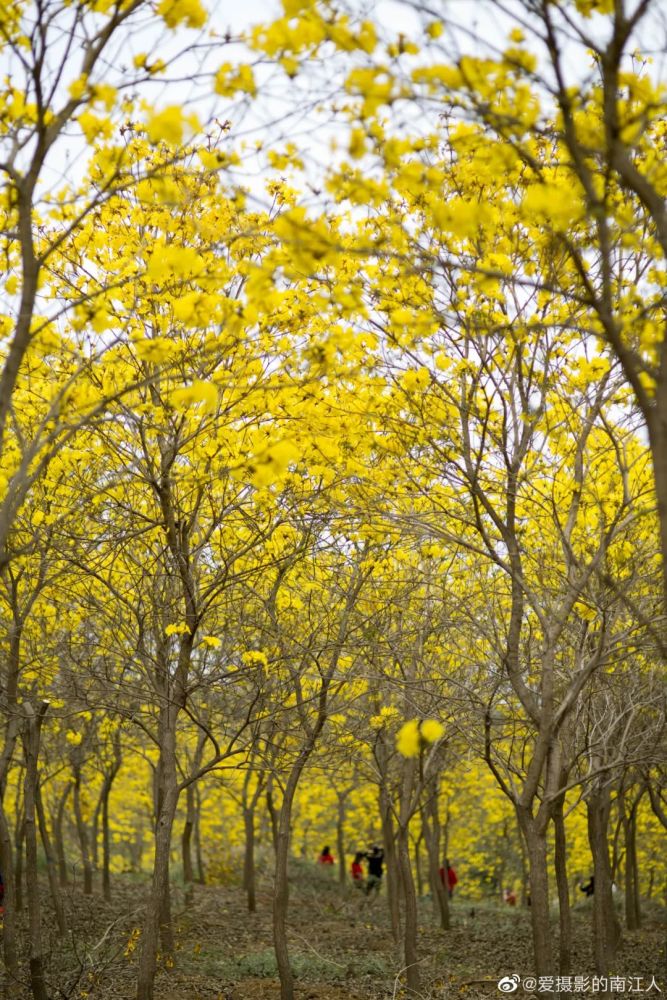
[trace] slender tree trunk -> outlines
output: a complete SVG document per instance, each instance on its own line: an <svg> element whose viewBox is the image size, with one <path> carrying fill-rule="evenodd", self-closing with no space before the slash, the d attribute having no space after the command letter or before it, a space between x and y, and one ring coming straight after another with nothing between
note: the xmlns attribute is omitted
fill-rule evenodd
<svg viewBox="0 0 667 1000"><path fill-rule="evenodd" d="M659 518L663 579L663 598L667 610L667 380L663 375L656 388L653 410L644 413L647 423L652 456Z"/></svg>
<svg viewBox="0 0 667 1000"><path fill-rule="evenodd" d="M36 712L29 703L25 703L25 710L27 715L24 742L26 761L24 785L25 829L26 851L26 885L29 921L30 955L29 963L30 971L30 981L33 1000L49 1000L44 975L44 964L42 944L41 913L38 873L36 814L35 802L38 779L38 764L40 745L40 732L43 719L49 704L43 702Z"/></svg>
<svg viewBox="0 0 667 1000"><path fill-rule="evenodd" d="M392 935L395 945L399 944L401 937L401 929L399 895L399 881L400 877L396 851L396 838L394 828L393 813L390 794L383 780L380 785L379 801L386 872L387 896Z"/></svg>
<svg viewBox="0 0 667 1000"><path fill-rule="evenodd" d="M302 750L292 767L285 788L279 816L276 849L273 908L273 928L274 946L281 987L281 1000L294 1000L294 980L289 958L286 926L289 898L288 865L291 817L294 797L301 774L315 744L316 736L310 738L309 742Z"/></svg>
<svg viewBox="0 0 667 1000"><path fill-rule="evenodd" d="M344 827L346 812L346 794L338 794L337 811L336 836L339 867L338 877L341 887L345 886L346 878L345 847Z"/></svg>
<svg viewBox="0 0 667 1000"><path fill-rule="evenodd" d="M63 823L66 803L70 793L72 785L68 783L58 802L56 813L53 817L53 832L55 847L58 863L59 880L61 887L66 887L69 882L63 834Z"/></svg>
<svg viewBox="0 0 667 1000"><path fill-rule="evenodd" d="M197 818L196 782L190 782L186 788L186 817L182 837L182 848L183 876L185 887L185 904L188 905L192 902L194 894L194 870L192 858L192 840ZM197 774L201 766L206 737L204 732L200 730L192 764L192 773Z"/></svg>
<svg viewBox="0 0 667 1000"><path fill-rule="evenodd" d="M193 886L194 880L194 871L192 859L192 838L195 822L195 793L193 783L186 787L186 816L181 840L182 850L183 878L185 889L185 905L191 905L194 892Z"/></svg>
<svg viewBox="0 0 667 1000"><path fill-rule="evenodd" d="M639 869L636 843L637 821L637 813L638 801L631 812L630 850L632 859L633 875L634 901L635 919L638 930L641 926L642 922Z"/></svg>
<svg viewBox="0 0 667 1000"><path fill-rule="evenodd" d="M93 815L91 827L90 851L93 871L97 872L99 869L99 834L100 820L103 804L103 798L106 779L103 782Z"/></svg>
<svg viewBox="0 0 667 1000"><path fill-rule="evenodd" d="M24 847L26 829L25 828L25 816L23 811L22 811L16 827L15 838L15 908L17 913L23 912L23 891Z"/></svg>
<svg viewBox="0 0 667 1000"><path fill-rule="evenodd" d="M271 823L272 840L274 851L277 851L278 837L278 831L279 819L278 812L273 799L273 776L269 775L267 782L266 799L267 808Z"/></svg>
<svg viewBox="0 0 667 1000"><path fill-rule="evenodd" d="M418 899L423 896L423 880L421 858L421 844L424 837L423 826L417 837L413 839L414 864L416 879L416 887Z"/></svg>
<svg viewBox="0 0 667 1000"><path fill-rule="evenodd" d="M401 812L397 839L399 868L404 908L404 933L403 937L404 953L404 966L406 974L406 986L408 994L416 997L420 995L421 987L421 980L417 947L418 918L416 894L410 861L409 842L409 831L410 809L413 791L415 761L411 759L403 763L404 774L401 792Z"/></svg>
<svg viewBox="0 0 667 1000"><path fill-rule="evenodd" d="M593 858L595 889L593 897L593 946L596 971L600 976L608 976L610 968L614 963L620 938L620 929L613 902L611 871L608 843L608 829L610 809L610 790L608 785L591 791L587 797L588 838Z"/></svg>
<svg viewBox="0 0 667 1000"><path fill-rule="evenodd" d="M137 982L137 1000L153 1000L154 981L157 965L158 941L162 939L164 951L164 941L174 937L169 927L165 933L165 922L170 922L169 887L169 867L172 831L177 809L179 794L176 767L176 712L172 704L164 708L160 728L159 795L159 811L156 824L153 875L142 932L142 939Z"/></svg>
<svg viewBox="0 0 667 1000"><path fill-rule="evenodd" d="M406 986L408 995L412 994L416 997L420 995L421 981L417 948L417 938L418 924L417 903L409 853L409 837L407 828L398 827L397 850L404 906L404 931L403 935L404 955L404 963L406 975Z"/></svg>
<svg viewBox="0 0 667 1000"><path fill-rule="evenodd" d="M160 936L160 946L162 954L166 960L165 964L167 968L173 968L175 949L171 903L170 862L171 850L167 856L167 876L164 882L163 893L160 908L159 928Z"/></svg>
<svg viewBox="0 0 667 1000"><path fill-rule="evenodd" d="M555 869L559 908L559 971L562 976L570 974L571 969L572 933L569 888L567 869L567 855L566 836L564 818L564 803L562 799L555 804L553 817L555 833Z"/></svg>
<svg viewBox="0 0 667 1000"><path fill-rule="evenodd" d="M540 828L533 817L527 809L515 804L519 824L525 840L528 864L531 905L531 920L536 976L552 976L554 967L549 909L548 875L547 860L546 837L545 831Z"/></svg>
<svg viewBox="0 0 667 1000"><path fill-rule="evenodd" d="M2 932L4 968L5 972L4 983L4 996L11 999L19 993L19 965L17 947L16 902L14 860L14 852L11 834L1 794L0 797L0 863L5 887L4 903L3 934Z"/></svg>
<svg viewBox="0 0 667 1000"><path fill-rule="evenodd" d="M84 820L81 805L81 762L77 759L73 764L74 779L73 794L73 803L83 869L83 893L90 896L93 891L93 872L90 853L87 825Z"/></svg>
<svg viewBox="0 0 667 1000"><path fill-rule="evenodd" d="M46 861L47 873L59 937L64 937L67 933L67 923L58 880L57 865L48 829L41 792L41 788L38 783L35 789L35 803L40 833Z"/></svg>
<svg viewBox="0 0 667 1000"><path fill-rule="evenodd" d="M195 828L194 833L197 870L197 883L204 886L206 880L202 849L201 828L201 796L198 783L195 787Z"/></svg>
<svg viewBox="0 0 667 1000"><path fill-rule="evenodd" d="M112 786L115 776L114 772L105 783L102 804L102 882L103 896L105 900L110 901L111 897L110 856L110 836L109 813L109 803Z"/></svg>
<svg viewBox="0 0 667 1000"><path fill-rule="evenodd" d="M256 912L255 858L254 854L255 842L255 820L254 809L249 805L243 809L245 839L244 850L243 886L246 893L248 912Z"/></svg>
<svg viewBox="0 0 667 1000"><path fill-rule="evenodd" d="M448 889L439 875L441 857L440 846L440 836L441 832L438 811L438 785L436 781L427 791L427 799L424 807L422 828L425 837L429 863L429 879L431 887L431 892L439 919L440 925L443 930L449 930L450 924Z"/></svg>

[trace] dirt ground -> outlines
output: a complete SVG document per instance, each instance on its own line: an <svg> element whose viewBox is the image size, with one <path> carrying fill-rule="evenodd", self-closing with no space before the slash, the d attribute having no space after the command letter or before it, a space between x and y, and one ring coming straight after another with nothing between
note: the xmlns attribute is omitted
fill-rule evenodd
<svg viewBox="0 0 667 1000"><path fill-rule="evenodd" d="M297 871L290 890L290 950L296 977L298 1000L396 1000L407 996L403 986L400 956L395 951L390 937L384 897L370 903L351 887L344 893L325 873L304 868ZM169 969L161 958L154 1000L280 1000L272 947L270 886L263 887L258 894L256 914L248 913L239 887L197 886L193 903L185 908L181 890L174 890L174 909L177 949L175 966ZM452 929L444 934L435 926L430 899L420 900L420 946L423 1000L499 998L498 979L515 973L523 977L532 973L530 911L458 897L452 904ZM50 996L55 1000L130 1000L133 996L145 884L129 875L115 878L112 902L106 903L98 894L88 898L72 888L65 891L70 928L69 941L58 940L47 914L44 931ZM642 977L642 989L633 995L640 1000L654 976L663 995L667 995L666 925L664 908L646 902L643 929L625 933L614 974L620 977ZM578 901L573 913L574 933L572 975L593 976L590 902ZM645 995L661 997L655 988ZM557 946L557 921L555 917L554 942Z"/></svg>

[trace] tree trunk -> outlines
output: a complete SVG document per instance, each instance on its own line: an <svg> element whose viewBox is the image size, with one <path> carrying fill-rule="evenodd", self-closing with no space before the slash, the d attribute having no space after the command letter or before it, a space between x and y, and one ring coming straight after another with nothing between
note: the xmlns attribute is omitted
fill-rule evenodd
<svg viewBox="0 0 667 1000"><path fill-rule="evenodd" d="M586 799L589 842L593 858L594 889L593 902L593 946L596 971L599 976L607 976L614 962L620 938L620 929L613 902L611 871L607 836L610 810L610 789L608 785L591 791Z"/></svg>
<svg viewBox="0 0 667 1000"><path fill-rule="evenodd" d="M294 980L289 958L286 927L289 897L288 865L291 815L294 797L301 774L315 743L316 734L302 750L292 767L285 788L278 821L275 867L273 910L273 928L274 946L281 987L281 1000L294 1000Z"/></svg>
<svg viewBox="0 0 667 1000"><path fill-rule="evenodd" d="M629 813L625 810L625 796L620 792L617 798L619 813L623 829L625 850L624 880L625 922L628 930L637 930L640 926L640 917L638 883L638 870L636 846L636 815L639 798L633 803Z"/></svg>
<svg viewBox="0 0 667 1000"><path fill-rule="evenodd" d="M23 912L23 871L25 832L25 815L22 811L20 817L17 821L15 833L15 908L17 913Z"/></svg>
<svg viewBox="0 0 667 1000"><path fill-rule="evenodd" d="M3 995L9 998L16 996L19 991L19 966L16 937L16 902L14 860L14 853L11 834L1 795L0 796L0 863L3 876L5 893L4 897L3 940L3 954L5 974Z"/></svg>
<svg viewBox="0 0 667 1000"><path fill-rule="evenodd" d="M386 871L387 897L393 941L398 945L401 938L401 929L399 895L399 871L396 853L396 841L394 829L393 813L390 794L383 780L380 785L379 801L383 840L384 855Z"/></svg>
<svg viewBox="0 0 667 1000"><path fill-rule="evenodd" d="M571 970L571 954L572 936L570 902L569 887L567 869L567 850L564 817L564 804L562 799L555 804L553 817L555 832L555 870L559 907L559 925L560 929L559 944L559 971L561 976L569 975Z"/></svg>
<svg viewBox="0 0 667 1000"><path fill-rule="evenodd" d="M115 777L115 771L105 782L102 804L102 882L103 896L105 900L110 901L111 897L110 862L110 838L109 815L109 802L113 781Z"/></svg>
<svg viewBox="0 0 667 1000"><path fill-rule="evenodd" d="M57 861L55 857L47 825L41 792L41 788L38 783L35 789L35 803L40 833L46 860L47 873L59 937L64 937L67 933L67 925L57 873Z"/></svg>
<svg viewBox="0 0 667 1000"><path fill-rule="evenodd" d="M440 843L440 836L441 832L438 811L438 785L437 780L432 788L427 789L427 800L424 808L422 828L425 837L429 863L429 879L433 898L439 918L441 929L449 931L450 923L448 888L440 877L439 871L441 858Z"/></svg>
<svg viewBox="0 0 667 1000"><path fill-rule="evenodd" d="M406 984L408 995L419 996L421 988L421 981L417 948L417 932L418 928L417 905L414 882L410 863L409 844L409 833L407 827L399 825L398 838L398 858L404 907L404 933L403 937L404 953L404 966L406 974Z"/></svg>
<svg viewBox="0 0 667 1000"><path fill-rule="evenodd" d="M186 816L182 836L182 852L183 878L185 890L185 905L191 905L193 898L194 890L193 886L194 880L194 872L191 846L195 820L195 793L193 784L189 784L186 789Z"/></svg>
<svg viewBox="0 0 667 1000"><path fill-rule="evenodd" d="M549 909L548 877L546 839L545 831L540 828L528 810L515 803L519 824L525 840L529 873L531 921L535 964L535 975L540 976L553 976L553 956Z"/></svg>
<svg viewBox="0 0 667 1000"><path fill-rule="evenodd" d="M267 808L271 823L272 840L275 853L277 851L278 835L278 813L273 798L273 776L269 775L267 782L266 799Z"/></svg>
<svg viewBox="0 0 667 1000"><path fill-rule="evenodd" d="M346 877L345 848L344 826L346 813L346 794L338 795L337 812L336 837L339 867L338 876L341 887L345 887Z"/></svg>
<svg viewBox="0 0 667 1000"><path fill-rule="evenodd" d="M636 845L637 817L637 813L638 801L634 806L630 816L631 829L630 830L630 852L632 860L633 874L634 902L635 921L638 929L642 926L642 918L640 896L640 886L639 869Z"/></svg>
<svg viewBox="0 0 667 1000"><path fill-rule="evenodd" d="M158 939L168 943L173 934L168 926L165 930L165 924L170 922L169 866L172 831L177 809L179 794L176 767L176 712L173 705L164 708L160 729L159 792L157 796L159 811L156 824L153 875L142 932L142 940L137 982L137 1000L153 1000L153 989L157 965Z"/></svg>
<svg viewBox="0 0 667 1000"><path fill-rule="evenodd" d="M422 826L418 837L414 838L413 844L414 854L414 863L416 878L416 886L418 899L423 896L423 880L421 860L421 843L424 838L424 831Z"/></svg>
<svg viewBox="0 0 667 1000"><path fill-rule="evenodd" d="M99 832L100 820L103 804L103 798L105 783L104 779L93 815L91 826L91 838L90 843L92 867L96 873L99 869Z"/></svg>
<svg viewBox="0 0 667 1000"><path fill-rule="evenodd" d="M254 810L251 806L247 806L243 809L245 838L244 851L243 882L243 887L247 897L248 912L256 912L256 904L255 859L254 855L255 839L255 823Z"/></svg>
<svg viewBox="0 0 667 1000"><path fill-rule="evenodd" d="M73 796L73 803L83 869L83 893L90 896L93 891L93 872L90 853L87 827L83 817L81 805L81 764L78 759L73 764L74 779Z"/></svg>
<svg viewBox="0 0 667 1000"><path fill-rule="evenodd" d="M643 414L647 422L653 465L659 521L662 561L663 583L663 599L667 611L667 379L663 376L657 386L654 401L654 408Z"/></svg>
<svg viewBox="0 0 667 1000"><path fill-rule="evenodd" d="M25 710L27 715L24 742L26 761L24 792L26 855L26 889L28 906L30 949L30 981L33 1000L49 1000L44 975L44 966L41 930L41 908L39 891L35 800L38 781L38 765L41 727L44 716L48 708L48 703L42 703L36 712L29 703L25 703Z"/></svg>
<svg viewBox="0 0 667 1000"><path fill-rule="evenodd" d="M59 881L61 887L66 887L69 882L63 835L63 824L66 802L72 787L71 783L68 783L58 802L56 813L53 819L53 832L55 847L58 863Z"/></svg>
<svg viewBox="0 0 667 1000"><path fill-rule="evenodd" d="M201 828L201 797L198 784L195 787L195 828L194 832L196 860L197 866L197 882L201 885L205 885L205 872L202 849Z"/></svg>

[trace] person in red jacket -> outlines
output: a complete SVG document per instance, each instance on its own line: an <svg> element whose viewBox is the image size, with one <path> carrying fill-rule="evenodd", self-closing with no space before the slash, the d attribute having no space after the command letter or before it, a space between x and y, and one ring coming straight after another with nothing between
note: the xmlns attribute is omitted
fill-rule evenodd
<svg viewBox="0 0 667 1000"><path fill-rule="evenodd" d="M452 899L454 888L458 881L456 873L452 866L450 864L449 859L445 859L445 865L439 869L440 878L443 885L447 887L449 899Z"/></svg>
<svg viewBox="0 0 667 1000"><path fill-rule="evenodd" d="M365 856L364 852L357 852L354 857L351 867L351 877L353 884L356 888L363 888L365 880L363 868L361 863Z"/></svg>
<svg viewBox="0 0 667 1000"><path fill-rule="evenodd" d="M321 853L318 858L318 863L322 865L332 865L335 863L334 858L330 853L330 849L328 845L323 847L323 848Z"/></svg>

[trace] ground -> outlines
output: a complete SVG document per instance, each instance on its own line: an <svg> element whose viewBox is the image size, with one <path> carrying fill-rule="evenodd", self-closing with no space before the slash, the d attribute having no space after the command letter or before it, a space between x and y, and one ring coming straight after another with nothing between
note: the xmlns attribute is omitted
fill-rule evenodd
<svg viewBox="0 0 667 1000"><path fill-rule="evenodd" d="M315 870L313 866L298 866L290 889L290 948L297 980L297 1000L394 1000L405 996L400 975L401 963L391 943L384 897L369 903L351 886L342 894L331 873ZM169 970L161 963L154 1000L273 1000L279 996L271 940L271 897L269 884L259 889L256 914L247 913L240 887L197 886L193 903L186 908L181 889L174 892L174 912L178 947L175 966ZM452 930L443 934L434 923L430 899L420 900L423 1000L499 997L498 979L511 974L529 975L532 971L529 911L490 901L475 901L459 896L452 904ZM131 1000L139 947L138 932L146 883L130 875L115 878L112 902L106 903L97 895L86 897L74 889L64 890L72 933L69 943L58 942L49 919L45 930L50 994L54 999ZM647 902L642 930L624 935L615 975L642 978L645 991L654 975L663 993L667 997L667 963L665 955L665 911L658 904ZM590 902L578 901L574 911L573 975L592 976Z"/></svg>

